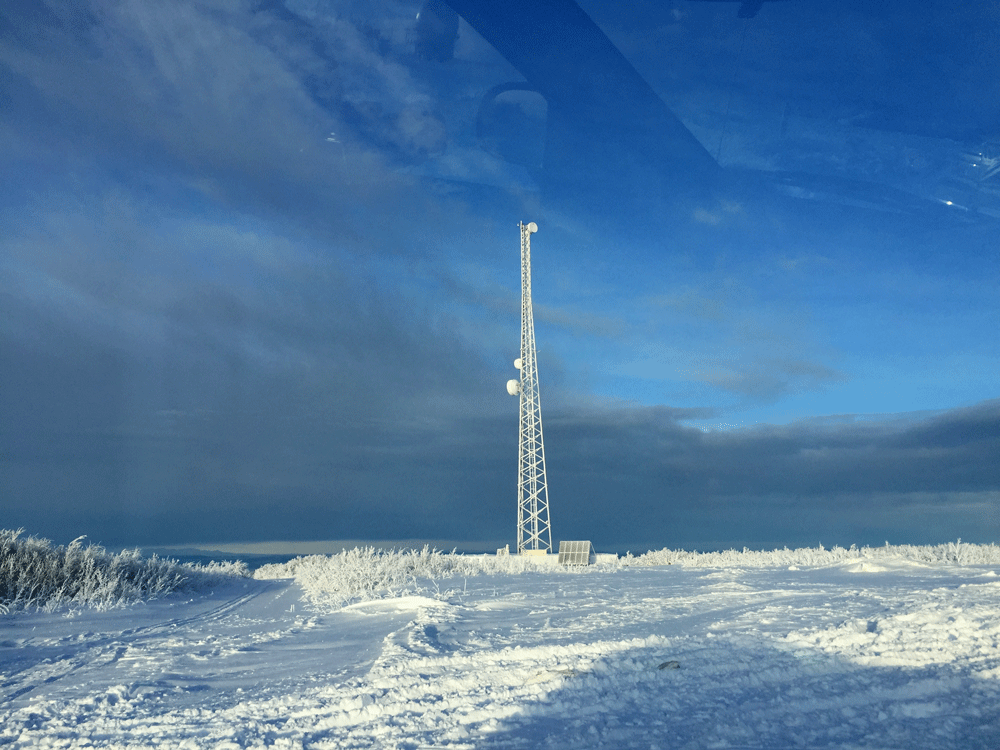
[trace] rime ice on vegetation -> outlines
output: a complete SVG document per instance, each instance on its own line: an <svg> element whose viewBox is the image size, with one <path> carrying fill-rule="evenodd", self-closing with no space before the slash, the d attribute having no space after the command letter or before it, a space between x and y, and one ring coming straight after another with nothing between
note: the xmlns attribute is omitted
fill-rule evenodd
<svg viewBox="0 0 1000 750"><path fill-rule="evenodd" d="M213 563L207 566L180 565L175 561L153 557L143 558L138 550L126 550L114 555L95 545L84 545L82 536L66 546L53 546L49 540L23 536L23 530L0 530L0 613L34 609L52 610L84 606L102 609L121 606L184 589L195 589L211 584L218 576L249 575L245 564Z"/></svg>

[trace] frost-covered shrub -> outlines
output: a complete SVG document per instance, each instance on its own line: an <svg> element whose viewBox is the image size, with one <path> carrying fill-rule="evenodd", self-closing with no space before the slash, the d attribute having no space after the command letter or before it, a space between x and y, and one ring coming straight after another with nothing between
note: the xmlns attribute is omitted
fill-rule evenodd
<svg viewBox="0 0 1000 750"><path fill-rule="evenodd" d="M780 549L771 551L733 550L706 553L665 549L636 556L629 555L611 563L585 567L539 566L537 560L519 556L463 555L432 550L425 546L422 550L377 550L372 547L351 549L332 556L315 555L298 557L286 563L265 565L253 573L259 579L293 578L302 586L306 599L316 606L337 608L349 603L413 594L436 595L439 591L436 580L465 576L519 574L543 570L548 573L577 574L612 571L623 568L669 565L710 568L819 567L852 560L905 560L936 564L1000 564L1000 546L966 544L959 542L933 546L891 545L873 547Z"/></svg>
<svg viewBox="0 0 1000 750"><path fill-rule="evenodd" d="M372 547L351 549L332 556L313 555L296 558L286 563L266 565L256 570L253 577L260 579L293 578L303 587L306 597L316 605L339 606L352 601L363 601L422 592L427 594L429 581L454 577L499 574L518 574L539 567L532 560L516 556L464 555L442 552L425 546L420 550L377 550Z"/></svg>
<svg viewBox="0 0 1000 750"><path fill-rule="evenodd" d="M768 567L814 567L855 560L903 560L934 564L944 563L965 565L986 564L1000 564L1000 546L993 544L969 544L958 542L929 546L903 545L886 545L879 547L855 547L846 548L835 546L828 550L821 545L815 548L787 549L766 551L734 550L715 552L695 552L665 549L623 559L621 564L632 566L654 566L672 564L688 567L743 567L747 568Z"/></svg>
<svg viewBox="0 0 1000 750"><path fill-rule="evenodd" d="M0 530L0 612L5 613L28 609L54 610L64 606L87 606L105 609L163 595L184 588L197 588L215 583L220 577L247 576L249 572L244 563L214 563L208 566L185 565L155 556L144 558L138 550L127 550L112 555L96 544L84 546L82 536L66 546L53 546L49 540L22 536L23 530Z"/></svg>
<svg viewBox="0 0 1000 750"><path fill-rule="evenodd" d="M247 563L240 561L213 561L206 563L182 563L181 566L194 572L199 583L209 584L215 579L223 579L235 577L246 578L252 577L252 573Z"/></svg>

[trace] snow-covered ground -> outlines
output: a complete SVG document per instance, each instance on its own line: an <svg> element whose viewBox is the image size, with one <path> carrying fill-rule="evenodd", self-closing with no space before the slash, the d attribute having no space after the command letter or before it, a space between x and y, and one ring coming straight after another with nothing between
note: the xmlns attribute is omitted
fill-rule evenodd
<svg viewBox="0 0 1000 750"><path fill-rule="evenodd" d="M761 565L737 554L695 565L551 567L412 582L410 594L344 605L292 580L229 579L211 592L188 592L109 611L21 612L0 616L0 744L14 747L545 748L1000 748L1000 566L918 562L897 558L858 557L813 565Z"/></svg>

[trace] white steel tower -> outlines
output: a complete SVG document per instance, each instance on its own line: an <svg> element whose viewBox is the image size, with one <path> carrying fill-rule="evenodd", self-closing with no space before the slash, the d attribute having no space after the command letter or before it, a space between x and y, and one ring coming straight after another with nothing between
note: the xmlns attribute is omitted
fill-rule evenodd
<svg viewBox="0 0 1000 750"><path fill-rule="evenodd" d="M537 232L537 225L532 222L527 224L520 223L522 300L520 358L513 363L520 371L520 380L510 380L507 384L508 393L520 396L517 551L521 553L529 550L547 552L552 550L539 392L536 362L536 353L531 295L530 235Z"/></svg>

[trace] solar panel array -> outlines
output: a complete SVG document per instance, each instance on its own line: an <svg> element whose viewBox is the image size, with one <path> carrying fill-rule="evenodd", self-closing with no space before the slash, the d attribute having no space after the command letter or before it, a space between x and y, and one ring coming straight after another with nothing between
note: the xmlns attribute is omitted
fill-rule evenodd
<svg viewBox="0 0 1000 750"><path fill-rule="evenodd" d="M558 556L558 563L565 565L590 565L593 550L592 545L590 541L560 541Z"/></svg>

